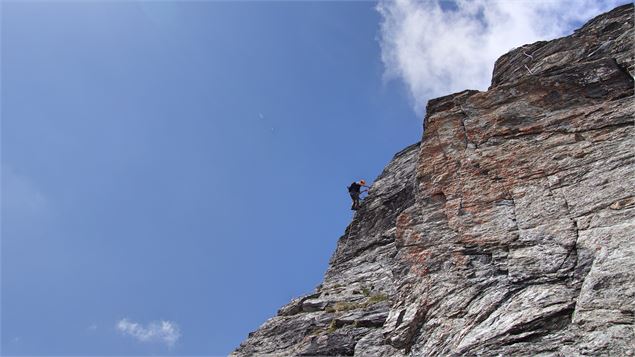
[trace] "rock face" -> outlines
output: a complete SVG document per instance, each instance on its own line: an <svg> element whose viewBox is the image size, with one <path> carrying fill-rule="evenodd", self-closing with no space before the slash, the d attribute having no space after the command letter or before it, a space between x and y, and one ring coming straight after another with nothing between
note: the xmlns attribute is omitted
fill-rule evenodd
<svg viewBox="0 0 635 357"><path fill-rule="evenodd" d="M232 355L357 355L368 356L431 355L603 355L630 356L635 354L635 154L633 148L634 101L633 7L631 3L599 16L570 36L547 42L540 42L514 49L496 62L491 86L487 92L466 91L429 101L423 140L397 154L371 187L370 194L339 241L322 284L313 293L290 302L244 341Z"/></svg>

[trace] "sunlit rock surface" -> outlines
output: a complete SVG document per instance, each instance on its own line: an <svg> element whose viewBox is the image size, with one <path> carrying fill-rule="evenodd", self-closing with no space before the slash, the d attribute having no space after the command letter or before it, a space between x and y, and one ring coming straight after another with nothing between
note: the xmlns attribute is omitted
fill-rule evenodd
<svg viewBox="0 0 635 357"><path fill-rule="evenodd" d="M340 239L322 284L311 294L289 302L244 341L232 355L359 355L363 356L436 355L597 355L628 356L635 355L635 179L633 125L635 115L634 102L633 5L629 4L595 18L572 35L552 41L535 43L512 50L497 61L491 87L487 92L465 91L428 102L423 141L399 152L372 185L369 196Z"/></svg>

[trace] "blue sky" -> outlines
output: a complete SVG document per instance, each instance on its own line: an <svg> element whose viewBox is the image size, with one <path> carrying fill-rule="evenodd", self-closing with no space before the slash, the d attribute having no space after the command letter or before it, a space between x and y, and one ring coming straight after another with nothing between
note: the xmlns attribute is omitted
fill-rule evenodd
<svg viewBox="0 0 635 357"><path fill-rule="evenodd" d="M376 37L379 19L373 3L118 3L3 3L2 26L2 206L2 346L4 354L226 354L292 297L311 291L321 280L337 240L352 217L346 187L353 179L376 177L393 154L421 137L421 118L413 112L400 83L383 84L383 69ZM159 342L143 343L116 330L116 324L123 318L145 325L162 319L179 325L181 338L171 349Z"/></svg>
<svg viewBox="0 0 635 357"><path fill-rule="evenodd" d="M429 40L400 26L400 13L385 2L382 13L374 2L89 2L5 2L1 4L2 145L1 346L3 355L226 355L289 299L311 291L321 280L337 240L352 217L346 186L353 180L375 178L395 152L421 138L424 101L457 86L481 88L483 84L450 78L452 87L436 86L431 59L415 64L404 60L410 52L396 45L401 37L425 44ZM479 57L474 64L485 74L490 63ZM556 31L569 32L580 19L567 19L569 25ZM440 17L458 9L445 3ZM492 49L489 56L499 57L501 49ZM393 6L424 6L407 2Z"/></svg>

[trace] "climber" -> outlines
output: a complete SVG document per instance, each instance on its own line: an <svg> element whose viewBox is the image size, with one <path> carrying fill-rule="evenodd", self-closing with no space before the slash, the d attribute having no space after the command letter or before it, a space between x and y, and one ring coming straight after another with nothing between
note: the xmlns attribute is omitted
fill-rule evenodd
<svg viewBox="0 0 635 357"><path fill-rule="evenodd" d="M366 192L368 192L369 187L366 184L365 180L361 179L359 182L353 182L348 188L349 193L351 198L353 202L351 209L355 210L359 209L360 205L360 197L361 193ZM368 188L365 190L361 190L362 187Z"/></svg>

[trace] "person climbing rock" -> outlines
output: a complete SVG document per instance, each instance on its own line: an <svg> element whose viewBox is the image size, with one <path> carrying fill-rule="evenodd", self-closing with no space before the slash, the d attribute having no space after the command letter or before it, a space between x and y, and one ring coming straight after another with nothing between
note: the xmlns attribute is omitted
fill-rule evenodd
<svg viewBox="0 0 635 357"><path fill-rule="evenodd" d="M358 182L353 182L348 188L349 193L351 198L353 202L351 209L351 210L355 210L359 209L360 205L360 197L361 193L366 192L368 192L369 187L366 184L365 180L363 179L362 179ZM363 191L362 189L363 187L367 188Z"/></svg>

